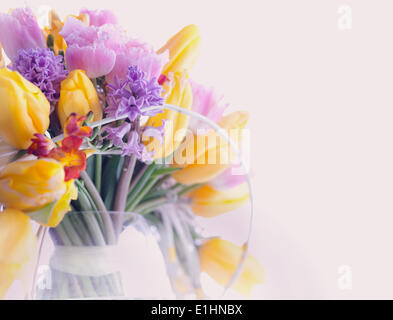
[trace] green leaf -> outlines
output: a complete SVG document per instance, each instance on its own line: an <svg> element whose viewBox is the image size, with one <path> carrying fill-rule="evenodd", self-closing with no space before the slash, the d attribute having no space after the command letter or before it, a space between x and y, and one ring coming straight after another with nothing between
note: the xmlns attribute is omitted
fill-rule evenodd
<svg viewBox="0 0 393 320"><path fill-rule="evenodd" d="M34 211L26 212L27 215L32 219L40 223L46 224L48 223L53 209L56 204L57 201L53 201L40 209Z"/></svg>
<svg viewBox="0 0 393 320"><path fill-rule="evenodd" d="M152 175L152 176L156 177L157 176L165 175L173 173L182 169L183 168L173 167L162 167L164 168L160 168L156 169Z"/></svg>

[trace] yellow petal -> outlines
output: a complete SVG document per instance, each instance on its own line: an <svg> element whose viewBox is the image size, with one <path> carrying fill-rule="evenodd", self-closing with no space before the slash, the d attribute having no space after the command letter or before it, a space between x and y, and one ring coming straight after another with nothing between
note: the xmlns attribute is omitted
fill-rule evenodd
<svg viewBox="0 0 393 320"><path fill-rule="evenodd" d="M66 182L67 185L67 189L63 196L60 199L55 205L50 214L50 218L48 223L47 224L43 224L44 226L55 227L61 222L65 214L71 210L70 204L71 200L76 200L78 196L77 188L76 188L73 180L69 180L71 181Z"/></svg>
<svg viewBox="0 0 393 320"><path fill-rule="evenodd" d="M215 131L211 131L206 134L200 135L194 135L192 139L186 139L183 146L181 146L175 151L174 158L175 166L183 167L183 169L173 173L173 177L180 183L188 185L199 183L205 183L217 176L230 166L234 159L234 155L231 148L225 140ZM248 113L243 111L238 111L223 117L219 123L220 127L226 130L229 136L234 135L239 138L237 142L241 143L241 131L245 126L249 117ZM190 162L190 157L186 156L187 150L193 150L193 156ZM188 162L179 162L179 160L185 160Z"/></svg>
<svg viewBox="0 0 393 320"><path fill-rule="evenodd" d="M188 195L192 200L191 206L194 213L199 216L208 217L212 217L235 210L245 203L249 198L248 185L244 183L230 189L220 191L215 189L208 185L202 186L188 194Z"/></svg>
<svg viewBox="0 0 393 320"><path fill-rule="evenodd" d="M228 241L217 238L206 241L199 249L200 263L202 272L205 272L222 286L226 286L231 279L241 258L242 252L242 248ZM253 288L257 284L262 284L265 277L265 273L260 263L252 256L248 254L240 274L233 286L233 289L237 291L242 295L249 296Z"/></svg>
<svg viewBox="0 0 393 320"><path fill-rule="evenodd" d="M31 140L36 132L42 134L49 128L49 119L50 105L44 94L33 84L22 77L18 72L4 68L0 70L0 111L1 115L0 120L0 136L9 144L19 149L26 149L31 145Z"/></svg>
<svg viewBox="0 0 393 320"><path fill-rule="evenodd" d="M37 241L31 225L30 220L27 215L20 211L12 209L7 209L0 213L0 299L3 298L8 289L14 281L15 279L24 277L23 272L29 272L29 270L25 270L25 266L30 264L30 262L36 257L36 251Z"/></svg>
<svg viewBox="0 0 393 320"><path fill-rule="evenodd" d="M101 104L99 100L97 92L91 80L86 75L84 70L72 70L66 79L62 81L61 86L60 97L57 109L58 117L62 126L64 126L65 122L69 115L75 113L81 116L87 115L91 110L94 115L93 121L98 121L102 119L103 113Z"/></svg>
<svg viewBox="0 0 393 320"><path fill-rule="evenodd" d="M149 126L158 127L162 125L162 120L166 120L164 138L163 144L155 138L151 138L146 145L147 151L149 152L154 151L153 159L164 158L173 153L178 147L184 138L189 121L189 116L177 112L173 110L164 109L164 111L153 117L150 117L146 125ZM191 109L192 103L192 90L186 75L178 72L174 76L174 84L168 97L166 103L178 106L187 110Z"/></svg>
<svg viewBox="0 0 393 320"><path fill-rule="evenodd" d="M185 27L179 32L171 38L168 41L157 53L160 54L169 49L169 61L164 67L162 71L163 74L167 74L170 72L174 72L188 70L192 68L196 61L199 55L200 46L201 40L199 30L197 26L193 25L190 25Z"/></svg>
<svg viewBox="0 0 393 320"><path fill-rule="evenodd" d="M64 167L58 162L51 159L40 159L38 160L30 160L13 162L7 165L0 173L0 201L7 208L13 208L25 211L30 211L38 209L48 204L61 198L66 190L66 184L64 181Z"/></svg>

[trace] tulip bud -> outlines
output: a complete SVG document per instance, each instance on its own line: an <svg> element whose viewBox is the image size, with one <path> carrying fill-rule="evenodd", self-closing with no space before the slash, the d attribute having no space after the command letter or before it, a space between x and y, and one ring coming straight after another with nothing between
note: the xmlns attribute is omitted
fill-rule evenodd
<svg viewBox="0 0 393 320"><path fill-rule="evenodd" d="M161 74L167 74L170 72L174 72L188 70L192 68L196 61L199 55L200 44L201 42L199 30L197 26L193 25L190 25L185 27L178 33L168 40L166 44L160 49L156 52L159 54L163 53L168 49L170 58L168 63L164 67Z"/></svg>
<svg viewBox="0 0 393 320"><path fill-rule="evenodd" d="M158 127L162 125L162 121L165 121L165 125L164 140L162 144L157 138L152 138L150 142L147 145L147 152L155 151L153 157L155 159L164 158L173 153L178 147L184 138L189 121L189 116L185 115L173 110L164 109L164 111L153 117L150 117L147 123L148 126ZM185 74L179 73L174 74L174 83L166 102L166 103L178 106L185 109L190 110L192 103L192 92L191 87Z"/></svg>
<svg viewBox="0 0 393 320"><path fill-rule="evenodd" d="M201 271L206 273L221 285L224 286L228 285L240 261L242 254L242 248L228 241L217 238L207 240L207 241L199 247L199 252ZM254 286L255 285L263 283L265 275L263 268L257 260L253 256L248 255L244 263L241 273L233 285L232 288L245 296L249 296Z"/></svg>
<svg viewBox="0 0 393 320"><path fill-rule="evenodd" d="M37 245L37 241L31 225L30 219L23 212L13 209L7 209L0 213L0 299L2 299L13 282L18 278L23 278L25 273L29 271L28 265L35 260Z"/></svg>
<svg viewBox="0 0 393 320"><path fill-rule="evenodd" d="M35 133L45 133L49 126L49 121L50 105L47 99L40 89L30 82L25 79L17 72L8 70L6 67L0 70L0 111L1 115L0 120L0 136L9 144L19 149L26 149L28 148Z"/></svg>
<svg viewBox="0 0 393 320"><path fill-rule="evenodd" d="M180 146L175 152L174 157L175 166L183 167L183 169L172 174L176 181L188 185L200 183L205 183L216 177L231 165L231 159L233 155L231 148L227 142L216 132L212 130L206 134L194 135L189 139L185 139L184 145ZM247 123L249 116L247 112L239 111L225 116L219 121L218 125L225 130L229 136L236 136L239 143L241 139L241 131ZM192 149L191 155L184 156Z"/></svg>
<svg viewBox="0 0 393 320"><path fill-rule="evenodd" d="M67 189L66 183L64 182L65 176L63 165L54 160L45 158L37 160L18 161L8 164L0 173L0 202L7 208L12 208L24 211L32 211L42 207L50 203L61 199Z"/></svg>
<svg viewBox="0 0 393 320"><path fill-rule="evenodd" d="M58 119L63 127L68 117L73 113L83 116L87 115L91 110L94 115L94 121L98 121L102 119L103 114L101 104L99 100L97 92L91 80L88 78L83 70L73 70L61 84L61 88L60 97L57 109Z"/></svg>

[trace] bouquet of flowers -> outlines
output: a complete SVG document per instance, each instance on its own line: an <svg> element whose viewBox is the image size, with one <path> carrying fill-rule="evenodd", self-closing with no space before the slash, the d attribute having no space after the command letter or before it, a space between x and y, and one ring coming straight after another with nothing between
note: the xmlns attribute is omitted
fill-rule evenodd
<svg viewBox="0 0 393 320"><path fill-rule="evenodd" d="M157 238L173 289L179 299L191 294L199 298L204 297L200 282L200 273L204 271L220 284L248 295L255 284L262 283L264 276L262 268L255 258L247 254L247 244L241 247L218 237L205 237L195 222L195 216L210 218L235 209L250 199L249 181L238 160L241 143L241 131L248 121L248 112L240 111L224 115L227 106L213 90L194 82L189 76L198 55L201 40L198 28L194 25L187 26L168 40L157 52L147 43L131 38L118 23L116 17L109 11L81 10L78 16L68 16L63 22L53 10L49 14L49 24L41 29L29 7L0 14L0 41L8 62L1 55L0 84L0 204L0 298L4 296L15 279L23 278L28 270L34 270L39 256L39 246L48 229L54 245L60 250L116 246L121 233L138 217L157 231ZM52 275L57 290L39 292L38 298L56 299L123 296L121 277L115 273L97 275L75 274L62 269L54 265ZM37 232L33 232L32 220L40 225Z"/></svg>

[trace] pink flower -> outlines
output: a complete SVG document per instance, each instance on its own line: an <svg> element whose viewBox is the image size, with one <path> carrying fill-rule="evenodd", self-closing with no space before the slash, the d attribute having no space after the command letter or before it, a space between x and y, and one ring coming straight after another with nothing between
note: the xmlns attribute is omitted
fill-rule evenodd
<svg viewBox="0 0 393 320"><path fill-rule="evenodd" d="M96 78L108 74L113 68L115 63L116 57L115 51L109 48L106 44L114 33L115 29L106 29L94 26L86 26L76 18L70 17L66 21L60 33L64 38L67 44L67 49L65 54L65 58L67 65L70 70L79 69L85 70L88 77L91 78Z"/></svg>
<svg viewBox="0 0 393 320"><path fill-rule="evenodd" d="M129 66L137 65L140 70L146 73L146 79L158 78L164 65L169 61L169 54L167 51L162 54L158 54L154 51L153 47L146 43L143 43L133 39L128 39L127 42L120 46L116 59L116 62L114 67L110 74L108 74L106 78L108 82L112 83L116 75L120 79L125 77Z"/></svg>
<svg viewBox="0 0 393 320"><path fill-rule="evenodd" d="M3 46L5 52L11 60L15 57L20 49L41 48L46 48L46 44L44 36L37 22L31 9L27 7L28 8L22 8L14 9L11 14L0 13L0 41Z"/></svg>
<svg viewBox="0 0 393 320"><path fill-rule="evenodd" d="M136 65L142 71L146 73L146 78L149 80L160 75L162 68L167 62L169 58L167 51L159 56L149 44L140 42L129 38L123 29L118 25L106 23L100 26L86 26L80 21L70 16L66 21L64 26L60 33L64 38L67 44L67 49L65 55L66 62L69 69L80 69L85 70L87 75L91 78L95 78L105 75L108 82L113 83L114 77L123 78L126 76L129 66Z"/></svg>
<svg viewBox="0 0 393 320"><path fill-rule="evenodd" d="M207 88L194 82L195 81L190 81L191 87L192 87L193 99L192 110L202 115L217 123L222 117L224 112L228 106L228 104L222 102L222 97L217 95L213 88ZM198 130L211 129L205 124L197 119L192 118L190 121L189 128L195 132Z"/></svg>
<svg viewBox="0 0 393 320"><path fill-rule="evenodd" d="M89 16L89 24L92 26L97 26L97 27L101 26L105 24L117 24L117 19L115 15L109 10L89 10L85 8L81 10L80 9L80 13L85 14Z"/></svg>
<svg viewBox="0 0 393 320"><path fill-rule="evenodd" d="M233 188L237 186L246 182L246 178L242 169L241 165L232 165L224 171L219 175L209 182L210 186L217 190L225 190Z"/></svg>

